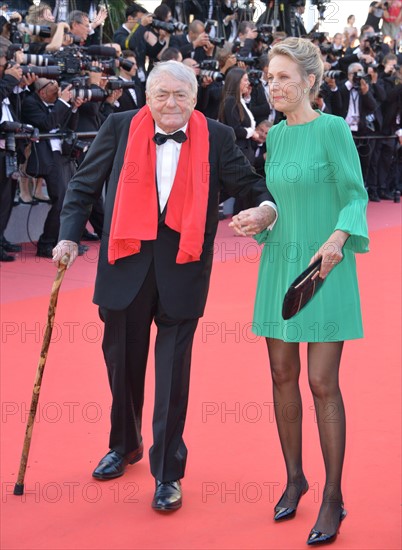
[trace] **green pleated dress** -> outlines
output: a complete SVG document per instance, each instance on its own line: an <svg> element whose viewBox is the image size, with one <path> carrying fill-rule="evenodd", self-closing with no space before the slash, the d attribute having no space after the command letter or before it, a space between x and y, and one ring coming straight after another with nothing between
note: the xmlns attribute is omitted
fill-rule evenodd
<svg viewBox="0 0 402 550"><path fill-rule="evenodd" d="M309 123L291 126L284 121L270 129L267 140L266 178L267 186L274 197L278 207L278 219L273 229L265 231L256 236L257 241L264 244L260 264L253 323L253 330L256 334L289 342L318 342L341 341L363 337L360 302L356 271L355 253L368 252L368 233L366 217L367 193L363 184L359 158L348 126L342 118L318 112L320 116ZM290 284L308 265L311 258L337 228L351 234L343 249L344 259L331 270L324 283L309 303L290 320L284 321L282 317L283 298Z"/></svg>

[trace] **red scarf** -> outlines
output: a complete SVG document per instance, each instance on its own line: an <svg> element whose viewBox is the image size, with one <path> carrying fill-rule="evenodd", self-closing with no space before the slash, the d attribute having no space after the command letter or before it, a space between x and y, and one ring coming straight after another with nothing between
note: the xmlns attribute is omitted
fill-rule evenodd
<svg viewBox="0 0 402 550"><path fill-rule="evenodd" d="M153 240L157 239L158 223L158 202L155 171L156 167L156 146L152 139L155 131L153 118L148 106L144 106L133 118L130 127L126 151L117 189L112 218L108 252L108 260L111 265L117 260L140 252L142 240ZM180 234L179 248L176 260L178 264L199 260L202 252L205 228L209 188L209 136L206 118L201 112L193 111L187 127L187 140L182 144L175 178L168 201L165 224Z"/></svg>

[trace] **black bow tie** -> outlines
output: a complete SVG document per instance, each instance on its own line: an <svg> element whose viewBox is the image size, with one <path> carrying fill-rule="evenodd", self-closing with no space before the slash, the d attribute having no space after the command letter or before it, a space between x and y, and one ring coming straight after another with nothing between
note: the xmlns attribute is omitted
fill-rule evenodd
<svg viewBox="0 0 402 550"><path fill-rule="evenodd" d="M172 134L166 134L156 133L154 137L153 136L153 140L157 145L161 145L165 143L168 139L172 139L178 143L182 143L186 141L187 137L183 131L178 131Z"/></svg>

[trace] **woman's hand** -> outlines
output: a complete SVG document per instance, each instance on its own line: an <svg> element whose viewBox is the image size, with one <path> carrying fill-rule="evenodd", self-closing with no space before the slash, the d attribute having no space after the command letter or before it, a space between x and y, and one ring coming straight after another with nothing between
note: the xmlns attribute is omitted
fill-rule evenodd
<svg viewBox="0 0 402 550"><path fill-rule="evenodd" d="M238 235L247 237L251 237L259 233L272 224L276 217L276 212L271 206L267 205L257 207L248 209L240 212L232 218L232 222L229 223L229 227L233 228L234 232Z"/></svg>
<svg viewBox="0 0 402 550"><path fill-rule="evenodd" d="M342 249L349 236L349 234L337 229L320 248L314 256L310 259L309 266L311 264L320 258L322 258L322 262L319 274L320 278L325 279L329 273L336 265L342 261L343 257Z"/></svg>

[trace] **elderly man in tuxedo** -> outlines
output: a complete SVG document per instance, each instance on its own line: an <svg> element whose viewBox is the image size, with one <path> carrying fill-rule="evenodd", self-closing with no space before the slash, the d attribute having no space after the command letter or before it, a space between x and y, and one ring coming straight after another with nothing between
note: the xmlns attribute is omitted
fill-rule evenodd
<svg viewBox="0 0 402 550"><path fill-rule="evenodd" d="M187 449L182 437L187 409L192 343L198 320L203 314L207 296L213 256L213 244L218 222L219 193L221 189L231 196L251 196L257 206L243 213L242 226L245 235L253 235L272 224L276 217L275 206L262 178L257 175L236 145L233 130L194 111L197 95L197 82L193 71L179 62L169 61L157 64L147 79L146 104L141 110L111 114L101 128L84 161L70 183L63 209L59 244L54 248L54 260L57 264L66 252L70 254L69 267L77 256L77 245L92 205L101 194L104 180L110 178L105 200L105 221L97 273L94 299L104 324L103 348L112 395L110 450L92 473L96 479L107 480L123 475L127 465L137 462L144 455L141 429L145 373L148 354L151 322L155 322L157 329L155 348L155 397L153 421L153 445L150 450L150 465L156 484L152 507L159 511L171 511L179 509L183 500L180 479L184 477Z"/></svg>

